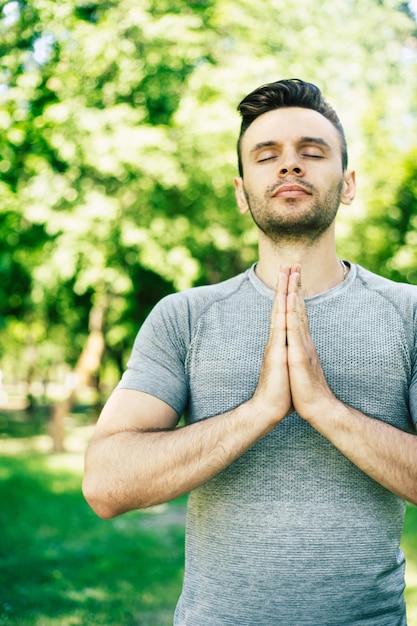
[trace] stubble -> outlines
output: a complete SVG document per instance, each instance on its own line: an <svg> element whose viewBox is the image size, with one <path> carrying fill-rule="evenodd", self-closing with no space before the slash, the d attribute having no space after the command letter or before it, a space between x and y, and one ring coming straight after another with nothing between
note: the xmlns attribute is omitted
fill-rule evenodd
<svg viewBox="0 0 417 626"><path fill-rule="evenodd" d="M286 181L286 184L298 184L303 186L311 195L295 198L274 198L273 195L278 185L267 189L264 197L257 197L244 189L250 212L255 223L262 232L275 243L281 243L285 242L292 243L300 242L313 244L326 232L335 219L340 204L343 185L343 178L337 184L320 195L313 185L300 180L294 181Z"/></svg>

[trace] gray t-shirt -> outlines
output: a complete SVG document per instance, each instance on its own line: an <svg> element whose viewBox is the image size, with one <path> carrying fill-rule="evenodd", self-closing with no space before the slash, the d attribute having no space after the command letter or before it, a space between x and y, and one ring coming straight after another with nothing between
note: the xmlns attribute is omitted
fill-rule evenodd
<svg viewBox="0 0 417 626"><path fill-rule="evenodd" d="M186 535L186 558L183 588L174 617L175 626L405 626L404 585L404 556L399 547L406 503L366 475L294 412L234 463L189 496ZM145 391L168 403L190 423L224 413L248 400L255 392L268 331L273 292L257 278L254 268L218 285L196 288L163 298L138 332L130 361L118 387ZM415 354L417 287L390 282L354 264L346 280L325 293L306 299L310 328L329 386L340 400L362 412L405 431L414 432L417 419L417 370Z"/></svg>

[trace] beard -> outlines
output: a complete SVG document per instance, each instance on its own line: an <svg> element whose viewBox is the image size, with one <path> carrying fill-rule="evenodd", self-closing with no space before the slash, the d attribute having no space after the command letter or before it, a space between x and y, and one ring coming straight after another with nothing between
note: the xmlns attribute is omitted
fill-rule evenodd
<svg viewBox="0 0 417 626"><path fill-rule="evenodd" d="M286 184L300 184L313 195L300 198L291 198L273 199L273 193L279 186L269 187L263 197L257 197L244 189L250 212L256 225L265 235L275 243L293 242L314 243L326 232L335 219L340 204L343 185L343 178L338 183L321 194L311 184L301 180L293 181L286 181ZM280 208L276 205L280 203Z"/></svg>

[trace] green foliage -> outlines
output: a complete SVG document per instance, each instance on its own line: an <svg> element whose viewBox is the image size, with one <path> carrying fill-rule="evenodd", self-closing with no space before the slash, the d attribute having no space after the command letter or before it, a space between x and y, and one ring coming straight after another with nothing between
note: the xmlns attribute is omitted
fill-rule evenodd
<svg viewBox="0 0 417 626"><path fill-rule="evenodd" d="M256 235L249 220L241 218L235 208L232 180L236 172L235 144L239 125L236 106L243 95L263 82L296 75L318 83L342 116L350 141L352 166L358 163L360 190L357 209L350 215L341 214L340 253L397 279L414 278L414 224L405 188L412 189L414 173L402 155L410 151L416 136L416 24L407 5L391 0L336 0L324 11L320 0L250 2L246 0L104 1L13 0L4 3L0 21L0 237L6 243L0 254L0 274L4 279L0 299L0 315L8 336L0 339L0 349L8 355L7 367L18 367L26 344L31 344L43 369L63 361L73 366L87 335L89 314L98 303L105 308L106 360L121 368L137 329L150 307L167 292L223 279L244 269L256 258ZM29 331L23 340L22 323Z"/></svg>
<svg viewBox="0 0 417 626"><path fill-rule="evenodd" d="M7 505L0 508L0 624L34 626L38 624L68 626L80 624L162 626L172 624L173 611L181 589L183 564L184 520L184 498L160 507L128 514L110 521L98 520L81 496L82 447L78 444L83 440L82 429L77 431L80 438L69 454L51 456L39 451L39 438L18 441L4 438L0 441L2 452L0 460L0 496ZM417 626L417 557L415 537L417 530L417 507L409 506L402 543L407 559L407 580L408 626Z"/></svg>
<svg viewBox="0 0 417 626"><path fill-rule="evenodd" d="M80 491L82 458L80 453L63 456L50 456L30 451L22 451L12 456L3 455L0 464L0 490L2 498L8 505L0 510L0 624L50 625L57 624L64 626L82 624L163 626L171 624L175 604L180 591L183 563L184 519L182 501L147 511L128 514L121 518L107 522L97 519L83 499Z"/></svg>

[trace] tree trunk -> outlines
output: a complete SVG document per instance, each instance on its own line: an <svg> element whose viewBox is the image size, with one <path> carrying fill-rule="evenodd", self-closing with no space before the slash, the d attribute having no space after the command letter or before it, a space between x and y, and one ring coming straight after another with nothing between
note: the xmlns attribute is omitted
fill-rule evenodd
<svg viewBox="0 0 417 626"><path fill-rule="evenodd" d="M68 378L66 387L67 393L63 399L54 406L51 418L51 433L54 452L64 452L65 420L71 410L79 388L90 385L94 377L99 369L105 345L104 341L103 324L106 307L102 304L92 308L89 317L89 334L76 365L72 373Z"/></svg>

